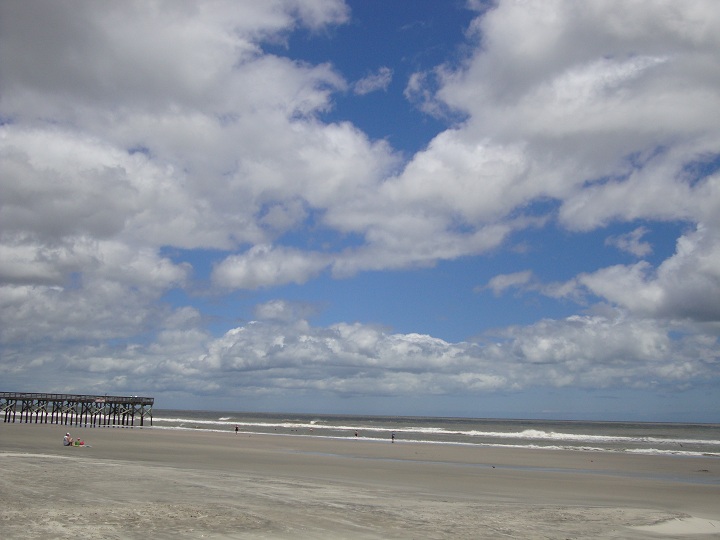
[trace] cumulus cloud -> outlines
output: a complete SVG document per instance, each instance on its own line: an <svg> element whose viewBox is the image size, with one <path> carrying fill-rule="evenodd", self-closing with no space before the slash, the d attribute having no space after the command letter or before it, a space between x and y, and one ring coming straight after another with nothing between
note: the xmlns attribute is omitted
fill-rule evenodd
<svg viewBox="0 0 720 540"><path fill-rule="evenodd" d="M720 113L720 93L716 92L720 66L712 57L719 38L710 29L720 24L720 13L711 2L695 1L680 11L672 2L659 2L651 9L639 2L589 2L581 6L559 0L547 3L502 2L476 19L470 29L480 45L460 68L443 67L438 91L428 92L419 75L409 87L442 105L459 110L468 117L463 124L436 137L427 149L414 157L398 179L386 184L407 195L409 201L435 205L434 217L446 202L449 214L474 228L515 217L533 201L559 200L559 223L570 230L587 231L618 221L654 220L695 222L702 231L679 239L683 249L656 270L646 264L608 268L578 279L599 297L643 315L712 318L717 314L695 291L703 289L711 300L720 292L713 267L718 209L717 175L702 166L717 155L720 139L711 119ZM640 240L645 231L636 228L632 235L611 239L612 244L641 256L648 255L650 246ZM548 294L573 296L578 290L572 283L544 288ZM688 262L700 249L704 263L694 266ZM528 222L516 221L507 224L517 230ZM686 273L681 284L679 266Z"/></svg>
<svg viewBox="0 0 720 540"><path fill-rule="evenodd" d="M700 224L696 230L681 237L678 241L675 254L655 269L646 262L640 262L630 266L620 265L606 268L578 277L579 283L595 294L615 304L626 308L640 316L687 319L703 322L720 320L720 243L717 231Z"/></svg>
<svg viewBox="0 0 720 540"><path fill-rule="evenodd" d="M275 299L255 306L254 312L257 319L262 320L282 321L287 322L304 319L316 312L317 308L310 304L293 303Z"/></svg>
<svg viewBox="0 0 720 540"><path fill-rule="evenodd" d="M494 180L506 192L517 193L519 199L489 196L483 203L506 212L518 206L518 201L545 196L562 200L571 208L576 198L588 203L571 216L564 210L561 216L568 226L594 227L615 216L665 218L681 217L685 207L681 202L673 217L654 207L661 200L680 202L669 195L682 194L682 202L695 195L685 190L676 173L683 162L691 162L708 146L717 146L717 133L708 120L720 104L713 84L702 67L717 44L716 38L704 30L708 22L698 18L698 11L707 10L711 19L718 16L708 3L694 3L694 9L680 15L687 25L697 30L697 35L679 31L670 6L663 3L659 9L649 10L637 3L591 3L581 9L562 2L526 5L506 1L476 21L482 45L463 69L447 73L437 98L448 105L465 111L470 119L455 139L459 142L489 140L494 146L512 141L521 145L526 174L511 170ZM626 195L604 202L603 193L614 188L630 175L643 177L652 200L647 202ZM597 211L606 214L592 224L580 225L575 222ZM697 79L690 92L698 99L706 99L699 108L685 89L688 78ZM634 21L632 32L622 29L618 13ZM650 155L646 163L631 162L630 155ZM663 26L664 44L657 40L655 25ZM657 147L666 147L669 152L652 154ZM576 35L585 35L580 45L575 43ZM717 74L717 65L705 65ZM692 70L685 62L692 58Z"/></svg>
<svg viewBox="0 0 720 540"><path fill-rule="evenodd" d="M375 73L369 75L357 81L353 85L354 94L363 95L380 90L386 90L392 80L393 72L389 67L383 66Z"/></svg>
<svg viewBox="0 0 720 540"><path fill-rule="evenodd" d="M496 296L503 294L508 289L513 288L522 287L530 283L533 278L533 273L529 270L518 272L510 274L504 274L493 277L486 286L479 289L491 289Z"/></svg>
<svg viewBox="0 0 720 540"><path fill-rule="evenodd" d="M638 227L629 233L622 235L608 237L605 242L608 245L614 246L621 250L632 254L638 257L642 257L652 253L652 246L647 242L642 241L642 238L650 231L645 227Z"/></svg>
<svg viewBox="0 0 720 540"><path fill-rule="evenodd" d="M589 387L602 387L620 384L624 386L644 387L649 385L678 384L713 374L712 363L692 357L696 337L690 334L675 342L669 335L675 328L657 324L651 320L629 319L619 314L612 318L597 316L574 316L558 321L545 320L527 328L508 328L502 337L510 341L503 342L501 346L509 350L512 357L524 366L531 365L526 375L518 374L516 380L530 380L539 376L557 386L574 385Z"/></svg>
<svg viewBox="0 0 720 540"><path fill-rule="evenodd" d="M231 288L252 289L265 286L289 283L303 283L315 276L328 264L327 259L324 255L283 248L276 248L266 245L255 245L246 254L229 257L216 266L213 271L213 281L220 286Z"/></svg>
<svg viewBox="0 0 720 540"><path fill-rule="evenodd" d="M412 75L405 94L427 112L454 110L465 116L463 122L435 137L425 149L414 156L399 175L387 179L377 191L366 191L350 205L339 204L327 213L330 225L363 232L369 245L376 249L389 238L406 238L416 215L448 241L410 255L403 264L422 261L428 251L436 259L460 257L460 250L443 249L458 238L466 254L479 254L500 244L508 235L497 236L497 242L475 243L471 239L491 227L505 226L508 231L521 230L534 222L517 218L536 201L558 200L560 223L571 230L591 230L617 220L695 220L711 215L707 182L687 181L687 170L717 150L719 140L711 119L720 111L720 97L717 92L718 65L710 60L718 38L706 29L719 16L709 2L695 2L687 12L662 2L652 11L639 4L592 2L581 9L565 1L527 5L504 1L477 18L470 29L480 45L461 67L441 66L432 71ZM623 27L617 11L638 24L630 31ZM681 30L676 17L680 17L693 32ZM663 27L663 40L657 39L657 25Z"/></svg>
<svg viewBox="0 0 720 540"><path fill-rule="evenodd" d="M0 341L7 343L31 342L42 336L43 341L88 340L126 338L163 324L163 319L173 312L157 302L166 290L183 286L188 278L190 270L186 264L178 265L150 250L134 251L127 246L116 242L90 243L82 250L77 244L72 250L60 249L58 256L64 258L63 275L43 276L46 281L52 279L56 284L45 284L32 273L33 267L39 271L45 268L36 262L43 254L33 254L33 258L17 262L32 269L18 272L28 281L35 278L32 283L18 284L17 280L7 279L7 283L0 286Z"/></svg>
<svg viewBox="0 0 720 540"><path fill-rule="evenodd" d="M69 1L48 6L33 2L2 6L0 41L1 118L0 135L0 253L0 280L5 300L4 335L33 335L31 330L45 324L48 330L56 328L52 313L72 312L77 323L56 331L61 336L80 334L85 323L88 336L123 335L139 328L163 309L152 305L165 291L187 284L189 264L172 262L159 254L163 248L234 250L251 244L248 256L232 255L215 270L220 286L250 287L307 280L328 264L313 255L282 247L267 249L268 242L301 224L313 208L322 208L375 180L397 160L385 143L374 143L350 124L324 125L314 116L329 107L331 92L345 88L345 81L327 64L313 66L261 52L262 40L282 40L285 33L302 24L314 29L346 21L349 10L341 1L268 2L256 5L225 2L204 6L183 6L170 2L101 6ZM117 316L117 327L94 330L105 318L99 311ZM261 276L253 267L259 265L277 280Z"/></svg>
<svg viewBox="0 0 720 540"><path fill-rule="evenodd" d="M164 5L149 14L133 5L83 9L82 22L68 16L70 9L46 9L33 20L33 4L7 7L5 19L17 22L3 34L3 116L16 120L2 127L10 193L17 202L34 183L50 200L67 199L69 204L43 212L44 199L7 206L12 227L62 232L89 231L91 235L120 235L135 243L232 251L275 243L285 233L317 224L362 239L357 248L328 251L338 277L369 269L411 267L486 252L534 222L522 213L537 200L558 200L560 222L570 229L589 230L615 220L656 219L699 219L697 205L707 207L709 186L686 181L687 167L718 147L717 131L711 119L720 108L717 92L716 33L708 31L717 15L709 2L696 1L683 11L661 2L652 10L635 3L590 2L584 9L559 0L539 6L504 2L480 14L471 24L467 36L479 44L463 63L412 75L405 94L462 114L466 120L440 134L400 169L399 158L386 143L371 141L351 124L321 124L316 116L332 106L331 94L349 86L330 64L306 65L261 51L263 40L283 39L285 33L301 24L313 28L346 22L349 11L339 2L268 2L264 6L228 4L225 9ZM392 68L384 67L352 87L361 93L389 85ZM224 286L257 286L254 280L220 278ZM42 30L44 38L17 55L27 38ZM296 250L277 246L273 251L277 259L284 253L297 264ZM22 215L47 215L46 222L29 223ZM38 150L48 145L56 157L53 163ZM70 153L81 158L77 165L61 158ZM284 272L275 272L279 284L289 281ZM632 31L622 24L634 20Z"/></svg>
<svg viewBox="0 0 720 540"><path fill-rule="evenodd" d="M718 362L717 343L680 326L658 324L652 320L628 319L620 311L604 316L574 316L561 320L544 320L527 327L511 327L473 342L452 343L426 335L393 333L373 325L340 323L328 326L314 326L305 319L286 315L294 309L288 304L272 302L259 308L263 318L232 329L216 339L193 329L195 313L177 314L151 347L139 345L113 350L106 347L71 347L59 355L46 349L37 354L38 361L53 361L45 369L62 369L57 375L62 385L70 385L77 375L87 385L101 377L122 380L123 386L157 391L269 394L291 391L339 396L366 395L397 396L514 391L534 386L600 388L618 385L641 388L658 386L676 388L714 376L714 365ZM33 366L17 366L13 369L32 370Z"/></svg>

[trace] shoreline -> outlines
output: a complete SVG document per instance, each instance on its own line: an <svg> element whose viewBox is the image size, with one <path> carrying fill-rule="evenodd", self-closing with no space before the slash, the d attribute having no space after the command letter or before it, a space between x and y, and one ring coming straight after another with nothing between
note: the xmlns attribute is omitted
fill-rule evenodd
<svg viewBox="0 0 720 540"><path fill-rule="evenodd" d="M630 450L620 450L596 447L581 446L575 447L552 445L534 445L530 444L520 445L492 443L481 443L450 441L418 440L396 437L395 442L406 444L456 446L471 448L510 450L516 450L565 451L572 452L610 454L649 456L679 457L720 459L720 453L692 451ZM384 438L361 436L357 438L350 436L339 436L297 433L274 433L241 431L238 432L243 435L293 437L339 441L358 440L383 443L392 441L388 438ZM225 429L212 429L196 427L176 426L172 427L158 426L147 427L137 428L138 429L179 431L198 433L208 433L227 434L233 431Z"/></svg>
<svg viewBox="0 0 720 540"><path fill-rule="evenodd" d="M712 457L659 456L564 450L515 449L369 440L338 440L314 437L142 428L68 428L71 434L86 441L88 447L63 447L61 440L68 427L48 424L0 424L0 519L10 538L70 537L82 533L98 538L172 537L181 534L219 538L494 538L501 536L536 538L571 536L586 538L658 538L664 529L646 529L668 523L688 534L699 535L699 529L720 526L720 459ZM70 517L88 512L96 518ZM46 516L46 521L33 521L36 514ZM171 510L182 508L187 518Z"/></svg>
<svg viewBox="0 0 720 540"><path fill-rule="evenodd" d="M619 452L627 454L701 456L720 457L720 424L690 425L650 422L570 422L563 420L465 419L461 418L352 416L292 414L238 413L214 411L167 411L155 418L154 428L196 429L220 432L229 431L239 426L240 430L255 433L321 436L332 439L354 438L356 432L363 438L389 440L394 432L398 440L436 444L452 444L504 448L530 448Z"/></svg>

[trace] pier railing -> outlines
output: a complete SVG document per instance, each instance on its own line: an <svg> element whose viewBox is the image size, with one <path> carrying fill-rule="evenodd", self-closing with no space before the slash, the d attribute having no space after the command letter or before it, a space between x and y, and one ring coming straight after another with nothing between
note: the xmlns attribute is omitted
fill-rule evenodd
<svg viewBox="0 0 720 540"><path fill-rule="evenodd" d="M93 427L110 426L132 427L136 425L136 417L139 426L143 426L146 418L152 423L152 408L154 401L153 397L41 393L0 392L0 410L5 422L45 423Z"/></svg>

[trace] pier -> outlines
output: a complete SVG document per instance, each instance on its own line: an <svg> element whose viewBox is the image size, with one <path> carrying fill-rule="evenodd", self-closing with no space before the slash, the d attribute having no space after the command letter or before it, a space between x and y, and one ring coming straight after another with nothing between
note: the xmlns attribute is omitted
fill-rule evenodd
<svg viewBox="0 0 720 540"><path fill-rule="evenodd" d="M143 426L146 418L152 423L152 408L155 398L132 396L133 397L38 393L0 392L0 410L5 422L43 423L91 427L128 427Z"/></svg>

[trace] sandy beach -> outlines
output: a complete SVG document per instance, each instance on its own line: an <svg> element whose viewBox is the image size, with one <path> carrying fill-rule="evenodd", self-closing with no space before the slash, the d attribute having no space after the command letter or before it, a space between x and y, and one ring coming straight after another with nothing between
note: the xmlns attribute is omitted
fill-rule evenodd
<svg viewBox="0 0 720 540"><path fill-rule="evenodd" d="M63 448L64 426L0 423L0 530L3 538L92 538L96 539L149 538L433 538L602 538L720 538L720 461L716 458L698 458L477 447L301 437L129 428L69 428L73 436L86 440L87 448Z"/></svg>

